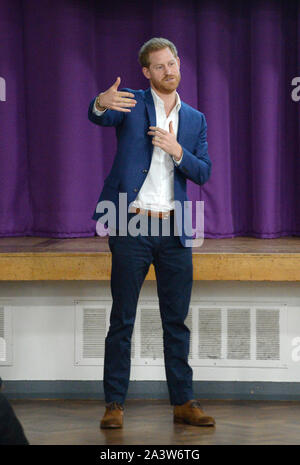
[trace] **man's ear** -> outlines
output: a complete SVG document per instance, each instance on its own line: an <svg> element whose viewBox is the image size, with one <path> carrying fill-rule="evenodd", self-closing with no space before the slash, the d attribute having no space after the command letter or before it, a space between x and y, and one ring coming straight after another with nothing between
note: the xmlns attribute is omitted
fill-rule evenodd
<svg viewBox="0 0 300 465"><path fill-rule="evenodd" d="M143 67L142 70L142 71L144 75L147 79L150 79L150 73L148 68L147 67Z"/></svg>
<svg viewBox="0 0 300 465"><path fill-rule="evenodd" d="M180 69L180 61L179 57L177 57L177 61L179 69Z"/></svg>

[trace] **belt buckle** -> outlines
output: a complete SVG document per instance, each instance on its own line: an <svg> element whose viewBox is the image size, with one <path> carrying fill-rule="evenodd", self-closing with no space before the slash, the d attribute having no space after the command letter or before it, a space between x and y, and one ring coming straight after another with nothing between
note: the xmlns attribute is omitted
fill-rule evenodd
<svg viewBox="0 0 300 465"><path fill-rule="evenodd" d="M141 213L141 209L136 207L131 206L129 210L129 213L134 213L138 214Z"/></svg>

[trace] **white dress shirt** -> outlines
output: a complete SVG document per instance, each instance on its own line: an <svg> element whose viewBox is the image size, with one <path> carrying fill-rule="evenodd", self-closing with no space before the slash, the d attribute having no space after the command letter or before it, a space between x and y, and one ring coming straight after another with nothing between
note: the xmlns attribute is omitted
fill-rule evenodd
<svg viewBox="0 0 300 465"><path fill-rule="evenodd" d="M132 204L133 207L165 212L174 209L174 162L177 166L181 162L182 157L178 162L161 148L154 146L150 168L143 184L136 198ZM153 97L156 114L156 126L169 132L169 125L172 120L172 123L174 132L177 138L179 116L179 112L181 105L179 94L176 91L176 104L167 118L163 101L151 87L151 92ZM93 112L100 116L107 110L99 111L94 104Z"/></svg>

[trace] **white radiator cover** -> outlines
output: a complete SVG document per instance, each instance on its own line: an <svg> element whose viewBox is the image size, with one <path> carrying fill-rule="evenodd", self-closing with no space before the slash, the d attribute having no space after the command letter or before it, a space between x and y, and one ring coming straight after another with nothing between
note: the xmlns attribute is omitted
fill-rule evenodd
<svg viewBox="0 0 300 465"><path fill-rule="evenodd" d="M190 309L185 323L190 330L190 351L189 362L192 366L274 368L286 368L288 354L284 343L287 333L287 322L288 304L262 301L252 302L236 302L231 301L217 302L200 302L191 301ZM111 301L99 301L79 300L74 302L75 308L75 365L85 365L94 366L103 365L105 337L109 327L109 319L111 308ZM163 366L163 334L158 303L158 301L139 301L131 346L131 366Z"/></svg>

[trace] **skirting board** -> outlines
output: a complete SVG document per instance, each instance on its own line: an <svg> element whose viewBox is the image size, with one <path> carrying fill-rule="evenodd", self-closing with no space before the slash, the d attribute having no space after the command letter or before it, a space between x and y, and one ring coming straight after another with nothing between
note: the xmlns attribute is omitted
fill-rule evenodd
<svg viewBox="0 0 300 465"><path fill-rule="evenodd" d="M194 397L198 399L255 400L300 400L300 382L250 382L228 381L193 381ZM10 399L95 399L104 400L103 381L59 380L50 381L26 380L6 381L3 378L3 383L2 392ZM129 387L127 395L127 399L169 399L167 384L165 381L130 381Z"/></svg>

